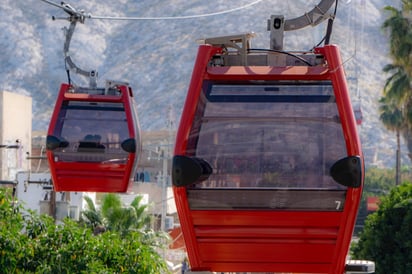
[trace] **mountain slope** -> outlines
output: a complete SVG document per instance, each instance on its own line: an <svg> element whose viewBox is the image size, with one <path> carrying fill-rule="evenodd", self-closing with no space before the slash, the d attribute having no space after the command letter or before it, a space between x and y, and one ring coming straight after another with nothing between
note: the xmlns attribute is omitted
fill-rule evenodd
<svg viewBox="0 0 412 274"><path fill-rule="evenodd" d="M244 9L222 15L174 20L136 20L132 21L106 20L86 20L85 24L78 24L71 46L71 55L76 64L85 69L97 69L99 73L99 83L103 85L105 78L129 82L135 91L141 123L143 130L158 130L166 127L169 107L173 110L177 119L173 125L178 124L197 48L196 39L254 31L258 35L252 42L255 48L269 48L269 34L266 30L266 20L273 14L284 14L286 18L296 17L313 8L319 1L290 0L286 1L264 0ZM66 20L52 21L50 16L65 17L64 11L38 0L19 1L3 0L0 10L1 21L0 44L2 51L0 58L0 89L33 96L34 112L33 129L46 130L60 83L67 82L63 59L64 36L61 29L69 24ZM380 161L386 165L393 165L394 136L385 130L378 119L377 104L386 76L382 74L382 67L390 61L387 56L387 42L381 28L384 18L383 7L394 2L389 0L361 1L340 1L331 42L340 45L354 102L362 104L364 122L360 130L368 165ZM255 1L215 1L151 0L133 1L84 0L69 2L73 6L97 16L128 16L155 17L206 14L232 9L249 4ZM285 34L285 49L308 50L320 41L326 28L325 23L313 28ZM73 75L73 80L79 84L85 83L83 79Z"/></svg>

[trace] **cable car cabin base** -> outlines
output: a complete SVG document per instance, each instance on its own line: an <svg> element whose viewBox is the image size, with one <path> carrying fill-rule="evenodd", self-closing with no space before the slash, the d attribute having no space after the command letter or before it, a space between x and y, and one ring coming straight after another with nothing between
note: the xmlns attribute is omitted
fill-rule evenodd
<svg viewBox="0 0 412 274"><path fill-rule="evenodd" d="M334 214L287 212L262 212L258 211L220 212L197 211L192 213L195 236L198 242L198 250L200 259L205 267L218 271L226 271L230 269L234 272L248 271L252 272L261 271L282 272L286 271L301 273L328 273L333 262L334 249L337 241L339 228L341 220L341 213ZM327 224L323 219L328 218ZM213 258L219 258L218 262Z"/></svg>
<svg viewBox="0 0 412 274"><path fill-rule="evenodd" d="M197 251L203 267L198 270L212 269L216 272L241 272L300 273L331 273L334 263L334 257L336 245L339 239L339 229L342 225L343 213L313 212L266 212L249 210L251 211L192 211L193 228L197 243ZM372 273L369 266L366 271L360 271L355 273ZM193 273L197 273L196 269L192 269Z"/></svg>
<svg viewBox="0 0 412 274"><path fill-rule="evenodd" d="M357 274L368 273L372 274L375 273L375 263L370 261L360 260L348 260L345 265L345 271L341 274ZM202 271L198 271L189 270L185 271L185 274L215 274L219 272ZM297 273L287 273L289 274L299 274ZM281 273L286 274L285 271ZM246 272L241 272L244 273Z"/></svg>
<svg viewBox="0 0 412 274"><path fill-rule="evenodd" d="M96 192L127 192L129 185L129 181L126 182L124 177L127 172L125 164L113 166L113 164L83 163L74 163L56 163L54 164L56 178L53 180L55 188L56 191ZM84 178L88 178L86 183Z"/></svg>
<svg viewBox="0 0 412 274"><path fill-rule="evenodd" d="M176 205L192 271L235 272L326 273L334 274L344 273L347 256L363 186L363 157L348 89L338 48L332 44L317 48L312 52L292 53L256 50L249 45L250 34L207 39L199 48L177 135L173 161L172 175Z"/></svg>
<svg viewBox="0 0 412 274"><path fill-rule="evenodd" d="M46 144L48 161L55 191L113 192L126 192L131 184L137 165L140 149L140 132L136 108L131 88L126 85L109 82L113 85L105 89L93 88L76 88L67 84L62 84L50 124Z"/></svg>

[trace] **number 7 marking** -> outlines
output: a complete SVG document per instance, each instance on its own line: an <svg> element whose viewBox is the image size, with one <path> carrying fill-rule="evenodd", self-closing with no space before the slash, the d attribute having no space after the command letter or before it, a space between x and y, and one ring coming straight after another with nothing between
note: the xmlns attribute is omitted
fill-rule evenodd
<svg viewBox="0 0 412 274"><path fill-rule="evenodd" d="M339 210L341 205L341 201L339 200L337 200L335 201L336 205L336 210Z"/></svg>

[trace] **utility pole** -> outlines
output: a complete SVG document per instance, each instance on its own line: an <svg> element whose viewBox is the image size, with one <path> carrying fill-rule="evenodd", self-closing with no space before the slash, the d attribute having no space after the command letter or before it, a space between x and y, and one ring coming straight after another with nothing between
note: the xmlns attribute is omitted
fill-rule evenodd
<svg viewBox="0 0 412 274"><path fill-rule="evenodd" d="M168 166L168 158L166 154L166 149L163 147L161 151L161 157L163 165L162 170L162 184L161 207L161 231L165 231L165 223L167 212L167 188L168 174L167 170Z"/></svg>
<svg viewBox="0 0 412 274"><path fill-rule="evenodd" d="M172 144L172 137L174 122L174 116L172 107L169 107L168 114L167 126L168 130L168 137L166 141L162 144L161 155L163 161L162 174L162 194L161 198L162 202L161 219L161 231L165 231L166 227L167 205L168 200L167 193L168 184L169 180L168 169L168 164L171 153L170 152L170 147Z"/></svg>

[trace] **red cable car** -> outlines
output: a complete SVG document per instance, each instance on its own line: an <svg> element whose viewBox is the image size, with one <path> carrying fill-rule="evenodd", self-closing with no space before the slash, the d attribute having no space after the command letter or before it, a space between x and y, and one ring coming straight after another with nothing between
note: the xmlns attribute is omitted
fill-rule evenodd
<svg viewBox="0 0 412 274"><path fill-rule="evenodd" d="M46 142L47 154L52 179L55 191L116 192L126 192L131 184L136 170L141 147L139 123L132 90L126 83L113 81L106 81L106 88L97 88L97 71L93 70L89 71L81 69L72 60L69 51L70 44L77 22L84 23L86 17L83 11L78 11L73 7L63 2L58 6L70 16L66 18L70 23L69 29L65 28L65 35L64 52L66 69L69 84L62 84L50 123ZM78 87L71 84L70 71L85 77L89 80L89 88Z"/></svg>
<svg viewBox="0 0 412 274"><path fill-rule="evenodd" d="M48 134L46 143L48 159L53 183L56 191L116 192L126 192L134 176L141 147L140 136L140 130L132 90L129 86L122 84L116 85L106 88L76 88L68 84L62 84L48 130Z"/></svg>
<svg viewBox="0 0 412 274"><path fill-rule="evenodd" d="M362 152L338 46L331 45L315 48L314 52L306 52L298 54L272 50L252 50L249 42L250 34L207 39L199 48L177 135L172 168L172 178L176 205L192 271L247 272L343 273L362 191L364 171Z"/></svg>

